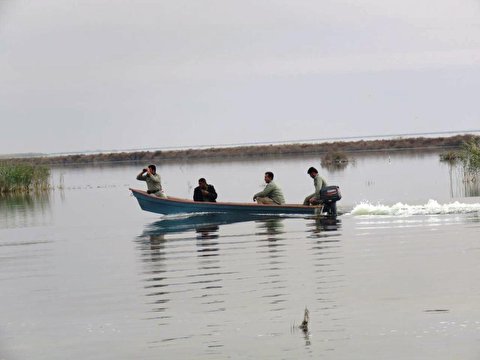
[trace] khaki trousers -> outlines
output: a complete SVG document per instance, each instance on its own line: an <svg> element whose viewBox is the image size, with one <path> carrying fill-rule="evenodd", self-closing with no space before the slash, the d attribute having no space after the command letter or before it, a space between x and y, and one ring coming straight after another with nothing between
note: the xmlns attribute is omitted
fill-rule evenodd
<svg viewBox="0 0 480 360"><path fill-rule="evenodd" d="M265 197L257 197L256 200L258 204L275 204L271 198Z"/></svg>

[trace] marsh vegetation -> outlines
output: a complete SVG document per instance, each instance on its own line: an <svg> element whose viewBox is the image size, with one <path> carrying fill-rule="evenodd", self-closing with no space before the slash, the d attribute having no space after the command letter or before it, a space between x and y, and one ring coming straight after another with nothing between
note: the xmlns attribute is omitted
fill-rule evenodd
<svg viewBox="0 0 480 360"><path fill-rule="evenodd" d="M48 167L41 165L35 165L20 163L17 164L13 163L0 163L0 194L25 192L45 190L49 189L50 170Z"/></svg>
<svg viewBox="0 0 480 360"><path fill-rule="evenodd" d="M321 157L321 166L326 169L331 171L335 171L345 169L349 162L349 159L346 153L342 151L330 151Z"/></svg>
<svg viewBox="0 0 480 360"><path fill-rule="evenodd" d="M459 165L462 171L464 180L466 182L478 182L480 179L480 138L473 138L468 141L464 142L459 150L455 151L451 151L444 153L440 154L440 160L448 162L454 165Z"/></svg>
<svg viewBox="0 0 480 360"><path fill-rule="evenodd" d="M465 143L460 152L460 160L462 164L466 178L466 180L473 181L478 181L480 178L480 139L476 139Z"/></svg>

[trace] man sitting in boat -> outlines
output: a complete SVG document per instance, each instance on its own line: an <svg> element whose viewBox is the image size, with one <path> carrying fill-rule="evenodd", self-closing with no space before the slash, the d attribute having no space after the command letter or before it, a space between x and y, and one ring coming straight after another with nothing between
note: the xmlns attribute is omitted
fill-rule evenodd
<svg viewBox="0 0 480 360"><path fill-rule="evenodd" d="M320 204L320 191L327 186L327 184L325 180L319 175L317 169L313 167L310 167L307 171L307 172L314 181L315 192L314 193L307 196L304 201L303 205L316 205Z"/></svg>
<svg viewBox="0 0 480 360"><path fill-rule="evenodd" d="M140 181L145 181L147 184L147 193L152 194L159 197L166 198L166 196L162 188L160 175L156 173L156 165L148 165L148 167L143 169L137 176L136 179Z"/></svg>
<svg viewBox="0 0 480 360"><path fill-rule="evenodd" d="M278 185L273 182L274 174L271 172L266 172L264 178L264 179L267 184L263 191L259 192L254 195L253 200L260 204L273 204L280 205L285 203L284 197L282 191L278 186Z"/></svg>
<svg viewBox="0 0 480 360"><path fill-rule="evenodd" d="M198 181L199 186L194 189L193 201L194 200L195 201L216 202L217 194L213 185L207 183L206 179L201 177Z"/></svg>

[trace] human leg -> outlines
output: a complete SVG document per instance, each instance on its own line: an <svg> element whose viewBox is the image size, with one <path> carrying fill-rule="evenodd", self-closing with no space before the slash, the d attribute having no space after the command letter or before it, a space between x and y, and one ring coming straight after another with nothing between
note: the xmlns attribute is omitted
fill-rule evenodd
<svg viewBox="0 0 480 360"><path fill-rule="evenodd" d="M315 193L308 195L305 199L303 203L303 205L308 205L306 206L310 205L310 199L314 198L315 197Z"/></svg>
<svg viewBox="0 0 480 360"><path fill-rule="evenodd" d="M158 197L163 198L167 198L167 197L164 191L162 190L160 191L159 191L156 193L154 194Z"/></svg>
<svg viewBox="0 0 480 360"><path fill-rule="evenodd" d="M257 197L256 200L258 204L274 204L273 200L271 198L265 197Z"/></svg>

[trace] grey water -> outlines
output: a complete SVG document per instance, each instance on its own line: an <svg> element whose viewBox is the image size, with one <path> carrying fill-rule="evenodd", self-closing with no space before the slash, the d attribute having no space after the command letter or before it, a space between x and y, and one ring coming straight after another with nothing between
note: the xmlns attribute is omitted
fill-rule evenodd
<svg viewBox="0 0 480 360"><path fill-rule="evenodd" d="M251 201L252 195L263 187L263 172L272 170L289 203L299 203L314 187L305 170L315 165L330 184L340 185L343 197L338 206L343 213L335 221L308 217L231 218L208 214L197 216L164 216L142 212L127 188L145 188L134 176L147 164L126 164L53 168L54 192L0 198L0 359L290 359L309 358L348 359L478 359L480 352L480 194L477 186L464 182L458 169L440 162L436 153L399 154L394 152L357 157L343 169L323 169L317 156L267 158L260 160L157 163L167 195L191 198L198 177L204 177L217 188L220 201ZM307 332L298 329L307 307L311 316Z"/></svg>

